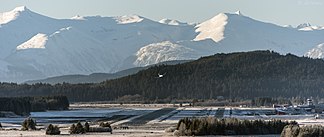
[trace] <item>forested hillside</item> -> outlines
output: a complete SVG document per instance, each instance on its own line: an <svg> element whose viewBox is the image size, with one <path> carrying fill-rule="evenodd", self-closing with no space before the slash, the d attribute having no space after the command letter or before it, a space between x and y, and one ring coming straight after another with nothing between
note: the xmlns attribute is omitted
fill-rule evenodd
<svg viewBox="0 0 324 137"><path fill-rule="evenodd" d="M252 52L248 52L225 54L218 54L211 56L201 58L195 61L177 65L166 65L154 66L148 69L141 71L136 74L117 79L95 84L66 84L68 83L54 85L44 84L39 84L29 85L25 84L3 83L0 86L0 96L24 96L29 95L33 96L46 95L66 95L70 101L108 101L115 100L130 95L136 95L137 99L147 100L166 99L164 98L175 99L207 99L216 98L220 96L227 98L237 98L272 97L293 97L298 96L307 97L312 96L324 97L324 61L322 60L296 56L291 54L283 55L270 51L256 51ZM166 74L162 77L158 79L158 74Z"/></svg>

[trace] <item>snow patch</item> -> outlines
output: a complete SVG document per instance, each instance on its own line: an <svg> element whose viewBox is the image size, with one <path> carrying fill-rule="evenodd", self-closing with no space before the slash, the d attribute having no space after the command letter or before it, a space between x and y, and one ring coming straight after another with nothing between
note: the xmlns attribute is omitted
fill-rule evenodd
<svg viewBox="0 0 324 137"><path fill-rule="evenodd" d="M71 18L73 20L86 20L83 16L77 15Z"/></svg>
<svg viewBox="0 0 324 137"><path fill-rule="evenodd" d="M307 27L301 28L298 30L305 31L310 31L319 30L323 30L324 28L323 26L309 26Z"/></svg>
<svg viewBox="0 0 324 137"><path fill-rule="evenodd" d="M324 43L323 43L321 44L320 44L314 48L310 50L306 53L305 52L305 56L310 58L317 59L324 59Z"/></svg>
<svg viewBox="0 0 324 137"><path fill-rule="evenodd" d="M137 15L123 15L125 16L120 16L114 17L114 18L118 24L122 24L137 23L143 21L144 18L141 17Z"/></svg>
<svg viewBox="0 0 324 137"><path fill-rule="evenodd" d="M227 23L228 16L226 14L222 13L219 14L211 19L200 24L196 26L196 32L200 32L199 33L194 40L195 41L199 41L207 39L212 39L213 41L218 42L224 38L224 34L225 26Z"/></svg>
<svg viewBox="0 0 324 137"><path fill-rule="evenodd" d="M25 6L18 6L20 7L16 7L13 11L19 11L20 12L30 10Z"/></svg>
<svg viewBox="0 0 324 137"><path fill-rule="evenodd" d="M24 6L20 6L22 7L17 7L11 11L2 13L0 13L0 24L5 24L16 19L21 13L21 12L28 11L30 11Z"/></svg>
<svg viewBox="0 0 324 137"><path fill-rule="evenodd" d="M234 13L238 15L243 15L240 10L239 10Z"/></svg>
<svg viewBox="0 0 324 137"><path fill-rule="evenodd" d="M291 25L283 25L282 27L289 28L292 29L290 28L295 28Z"/></svg>
<svg viewBox="0 0 324 137"><path fill-rule="evenodd" d="M313 26L309 23L304 23L299 25L295 28L302 31L308 31L319 30L323 30L324 28L324 26Z"/></svg>
<svg viewBox="0 0 324 137"><path fill-rule="evenodd" d="M167 18L160 20L159 23L164 24L177 26L180 25L187 25L187 23L183 23L177 20L169 19L165 19Z"/></svg>
<svg viewBox="0 0 324 137"><path fill-rule="evenodd" d="M50 37L52 37L61 33L62 32L67 31L72 29L72 28L70 25L69 27L63 28L62 28L59 30L50 35Z"/></svg>
<svg viewBox="0 0 324 137"><path fill-rule="evenodd" d="M16 50L34 49L45 49L45 46L46 42L48 39L47 35L45 34L38 33L38 34L33 37L29 40L18 46L17 46Z"/></svg>
<svg viewBox="0 0 324 137"><path fill-rule="evenodd" d="M141 48L138 52L137 50L136 57L137 57L134 63L135 66L147 66L152 64L156 64L161 62L175 60L185 60L192 59L196 58L194 50L190 48L184 47L184 46L172 43L169 41L165 41L163 42L150 44Z"/></svg>
<svg viewBox="0 0 324 137"><path fill-rule="evenodd" d="M301 24L296 27L297 29L301 29L306 27L310 27L312 25L309 23L303 23Z"/></svg>

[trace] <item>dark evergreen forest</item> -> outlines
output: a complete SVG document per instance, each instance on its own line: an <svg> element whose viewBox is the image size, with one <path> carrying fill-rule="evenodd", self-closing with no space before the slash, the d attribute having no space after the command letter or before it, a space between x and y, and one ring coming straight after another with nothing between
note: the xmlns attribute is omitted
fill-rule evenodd
<svg viewBox="0 0 324 137"><path fill-rule="evenodd" d="M12 97L13 96L36 96L59 95L67 96L70 101L112 101L117 100L126 96L129 97L136 96L139 100L174 99L213 99L222 96L226 98L238 98L251 99L257 97L311 97L324 97L324 61L319 59L312 59L305 57L298 57L291 54L283 55L270 51L255 51L251 52L245 52L225 54L216 54L212 56L203 57L195 61L176 65L164 65L154 66L141 71L136 74L112 80L91 84L70 84L66 83L53 85L40 83L31 85L26 84L4 83L0 83L0 96ZM159 73L165 75L161 78L157 78Z"/></svg>
<svg viewBox="0 0 324 137"><path fill-rule="evenodd" d="M48 96L46 97L10 97L12 98L5 97L1 97L0 100L0 111L9 111L13 112L18 115L29 115L31 111L32 112L38 111L53 110L67 110L69 106L69 102L66 96Z"/></svg>

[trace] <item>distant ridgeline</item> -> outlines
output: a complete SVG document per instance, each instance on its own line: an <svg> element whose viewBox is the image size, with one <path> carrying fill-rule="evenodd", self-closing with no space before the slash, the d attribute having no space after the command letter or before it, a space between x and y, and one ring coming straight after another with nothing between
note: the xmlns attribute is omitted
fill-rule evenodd
<svg viewBox="0 0 324 137"><path fill-rule="evenodd" d="M62 95L67 96L70 101L112 101L127 97L131 98L134 97L139 100L174 99L209 99L221 97L230 98L244 98L249 99L257 97L280 97L313 96L324 97L324 61L319 59L312 59L305 57L298 57L291 54L283 55L270 51L255 51L251 52L245 52L225 54L218 54L208 57L204 57L194 61L176 65L164 65L154 66L145 70L139 71L138 73L124 77L99 83L91 84L68 84L66 83L53 85L47 84L36 84L30 85L26 84L0 83L0 96L13 96L17 95L24 96L33 96ZM158 74L166 74L162 77L158 78Z"/></svg>
<svg viewBox="0 0 324 137"><path fill-rule="evenodd" d="M31 112L36 111L55 110L64 110L68 109L69 105L69 102L66 96L49 96L47 97L1 97L0 100L0 111L9 111L14 113L18 115L29 115L30 113Z"/></svg>

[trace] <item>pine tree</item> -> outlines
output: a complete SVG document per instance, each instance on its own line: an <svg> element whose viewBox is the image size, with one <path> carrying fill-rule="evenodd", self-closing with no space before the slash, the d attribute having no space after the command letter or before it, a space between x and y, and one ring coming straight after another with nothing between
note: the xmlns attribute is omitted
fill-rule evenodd
<svg viewBox="0 0 324 137"><path fill-rule="evenodd" d="M87 121L84 125L84 128L85 132L89 132L89 129L90 127L88 122Z"/></svg>
<svg viewBox="0 0 324 137"><path fill-rule="evenodd" d="M35 121L31 118L29 117L23 121L22 126L22 130L36 130L36 121Z"/></svg>
<svg viewBox="0 0 324 137"><path fill-rule="evenodd" d="M60 131L58 126L54 126L51 124L50 123L46 129L46 135L59 135L61 131Z"/></svg>
<svg viewBox="0 0 324 137"><path fill-rule="evenodd" d="M76 128L75 124L72 124L69 130L69 133L72 134L76 134Z"/></svg>
<svg viewBox="0 0 324 137"><path fill-rule="evenodd" d="M76 126L76 133L79 134L84 134L85 133L85 129L84 128L80 122L78 122Z"/></svg>
<svg viewBox="0 0 324 137"><path fill-rule="evenodd" d="M111 126L109 122L102 122L98 125L101 127L107 127L111 128Z"/></svg>

